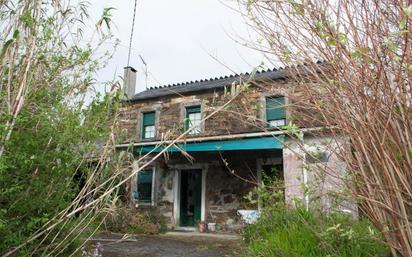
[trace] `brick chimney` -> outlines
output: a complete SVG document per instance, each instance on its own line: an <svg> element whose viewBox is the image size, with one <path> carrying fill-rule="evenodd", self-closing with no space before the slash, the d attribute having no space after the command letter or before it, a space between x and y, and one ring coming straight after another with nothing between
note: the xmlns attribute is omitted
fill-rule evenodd
<svg viewBox="0 0 412 257"><path fill-rule="evenodd" d="M136 84L136 69L130 66L128 66L124 68L124 79L123 90L125 94L125 98L127 99L131 99L135 94Z"/></svg>

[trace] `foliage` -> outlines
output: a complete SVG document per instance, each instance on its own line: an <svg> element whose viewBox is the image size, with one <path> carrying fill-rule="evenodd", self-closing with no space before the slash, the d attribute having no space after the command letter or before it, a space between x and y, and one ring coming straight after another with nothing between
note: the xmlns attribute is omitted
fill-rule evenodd
<svg viewBox="0 0 412 257"><path fill-rule="evenodd" d="M383 241L378 237L378 233L371 223L363 219L359 221L354 220L350 217L343 214L333 214L329 216L321 216L302 208L290 210L280 208L266 213L259 219L257 223L249 226L242 232L248 246L248 256L292 257L299 256L305 257L310 256L350 257L363 256L391 256Z"/></svg>
<svg viewBox="0 0 412 257"><path fill-rule="evenodd" d="M1 159L0 178L0 185L2 189L0 193L0 218L2 222L0 228L0 252L5 251L8 247L21 244L33 233L44 226L48 221L71 204L80 191L83 180L93 174L95 167L90 165L84 160L85 156L94 150L96 146L94 142L106 134L107 127L97 126L95 122L106 125L106 110L100 107L107 105L107 99L93 103L88 107L81 110L69 109L53 95L40 92L34 96L39 100L28 99L32 104L37 103L36 111L29 107L23 109L18 117L15 127L20 130L14 132L6 145L7 150Z"/></svg>
<svg viewBox="0 0 412 257"><path fill-rule="evenodd" d="M98 47L111 36L105 35L88 43L81 35L87 21L87 3L82 1L75 5L67 1L3 1L0 7L2 30L5 40L1 40L0 71L0 237L0 254L23 256L66 256L75 253L82 239L93 233L95 227L90 226L95 215L110 204L116 197L116 190L106 191L120 179L114 173L114 163L108 163L109 156L116 160L111 146L116 143L107 139L112 133L121 94L113 84L109 93L103 96L94 93L96 83L93 79L97 71L105 65L110 53L97 54ZM107 24L110 15L110 8L104 12Z"/></svg>
<svg viewBox="0 0 412 257"><path fill-rule="evenodd" d="M383 241L381 236L370 222L365 219L356 220L346 214L340 213L332 213L327 216L313 210L308 210L302 206L292 209L287 208L284 204L282 192L273 193L273 186L265 188L262 184L258 190L265 203L261 216L255 224L248 225L242 233L247 245L248 252L248 256L293 257L301 256L306 257L325 256L336 257L377 256L390 256L390 253Z"/></svg>
<svg viewBox="0 0 412 257"><path fill-rule="evenodd" d="M247 208L256 208L259 202L260 207L265 209L279 206L283 206L284 198L285 200L284 187L284 182L281 178L280 180L278 175L281 171L274 167L271 172L272 176L262 171L262 181L257 186L254 190L250 191L244 198L245 202L250 204L244 206Z"/></svg>
<svg viewBox="0 0 412 257"><path fill-rule="evenodd" d="M157 234L166 232L167 228L166 222L166 218L160 214L159 210L155 208L142 208L136 209L125 207L119 207L114 214L107 217L105 217L104 224L106 230L112 232L117 232L127 234Z"/></svg>
<svg viewBox="0 0 412 257"><path fill-rule="evenodd" d="M411 40L412 34L412 6L410 1L403 1L307 0L266 1L260 0L239 0L249 24L259 36L258 42L247 42L252 48L261 50L273 62L287 67L285 74L293 80L288 96L289 97L288 110L292 113L293 121L299 128L312 128L311 133L302 132L303 140L297 143L301 145L304 153L304 137L308 134L319 137L331 137L335 144L328 151L335 153L345 163L347 174L341 181L350 190L351 198L358 202L361 209L383 234L393 256L412 256L412 204L412 161L409 149L412 144L412 96L411 92L412 64ZM324 173L333 176L335 171L325 168Z"/></svg>

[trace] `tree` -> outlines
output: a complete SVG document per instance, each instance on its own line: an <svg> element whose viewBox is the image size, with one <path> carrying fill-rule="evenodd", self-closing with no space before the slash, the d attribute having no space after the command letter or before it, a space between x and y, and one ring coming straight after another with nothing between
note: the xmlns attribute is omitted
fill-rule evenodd
<svg viewBox="0 0 412 257"><path fill-rule="evenodd" d="M287 0L283 1L251 0L246 1L240 0L243 12L249 24L258 34L260 38L258 43L248 42L249 46L260 50L267 54L269 60L291 67L289 75L295 79L300 96L293 98L290 107L294 112L294 122L307 127L322 126L337 140L343 136L347 139L349 146L341 144L341 158L346 162L348 175L345 182L362 210L384 235L393 255L412 256L412 228L411 224L412 202L412 133L411 108L412 96L411 87L412 65L412 5L411 1L378 1L339 0L335 1L319 0Z"/></svg>
<svg viewBox="0 0 412 257"><path fill-rule="evenodd" d="M103 216L108 207L116 203L116 191L113 185L119 178L118 168L108 161L108 156L114 156L114 141L110 139L115 127L117 108L121 95L117 90L117 83L110 83L111 91L104 95L93 94L95 85L94 76L110 57L110 52L98 55L99 48L104 41L112 40L112 35L101 26L110 22L110 9L104 9L102 18L105 22L98 22L99 38L95 32L89 42L83 35L88 22L87 1L73 4L69 1L21 1L7 0L0 2L0 15L2 34L0 57L0 236L0 254L7 256L15 253L19 256L57 256L75 254L84 241L82 237L89 237L94 231L93 225L97 217ZM91 200L95 204L86 206Z"/></svg>

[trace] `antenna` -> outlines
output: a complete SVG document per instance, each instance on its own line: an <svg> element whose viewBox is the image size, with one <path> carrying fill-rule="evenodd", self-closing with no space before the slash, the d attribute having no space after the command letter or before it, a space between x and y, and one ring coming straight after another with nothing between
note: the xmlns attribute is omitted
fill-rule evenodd
<svg viewBox="0 0 412 257"><path fill-rule="evenodd" d="M148 89L147 84L148 77L147 64L144 60L142 56L139 54L139 56L144 66L145 81L145 85L146 89Z"/></svg>
<svg viewBox="0 0 412 257"><path fill-rule="evenodd" d="M137 0L135 0L133 16L132 25L131 33L130 38L128 54L127 66L129 66L130 62L131 50L133 35L135 22L136 10L137 4Z"/></svg>

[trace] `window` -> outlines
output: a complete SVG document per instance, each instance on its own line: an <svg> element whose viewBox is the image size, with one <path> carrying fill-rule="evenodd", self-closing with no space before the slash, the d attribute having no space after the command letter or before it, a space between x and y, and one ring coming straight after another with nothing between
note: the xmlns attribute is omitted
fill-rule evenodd
<svg viewBox="0 0 412 257"><path fill-rule="evenodd" d="M267 122L269 127L280 127L286 125L286 115L284 106L285 104L285 100L283 96L278 96L276 97L267 97L266 100L266 116Z"/></svg>
<svg viewBox="0 0 412 257"><path fill-rule="evenodd" d="M137 186L136 184L137 189L134 193L133 195L135 199L141 203L152 203L152 196L153 178L153 174L154 174L152 170L143 170L139 172L138 171L137 178Z"/></svg>
<svg viewBox="0 0 412 257"><path fill-rule="evenodd" d="M147 139L156 137L155 136L155 112L146 112L148 113L143 113L143 118L142 135L142 139Z"/></svg>
<svg viewBox="0 0 412 257"><path fill-rule="evenodd" d="M201 133L201 107L199 106L192 106L186 108L185 128L187 130L193 128L195 128L188 133L192 135Z"/></svg>

